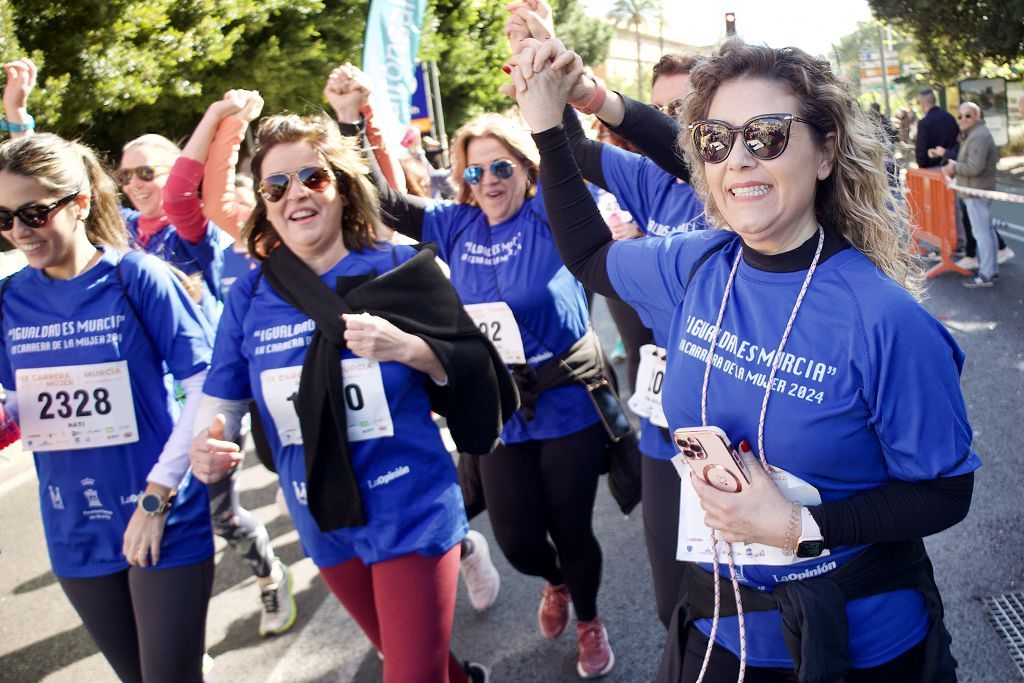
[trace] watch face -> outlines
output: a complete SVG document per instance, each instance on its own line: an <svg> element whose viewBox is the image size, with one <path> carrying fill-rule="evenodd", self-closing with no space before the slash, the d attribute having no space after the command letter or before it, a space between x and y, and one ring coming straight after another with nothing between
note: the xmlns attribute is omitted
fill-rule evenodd
<svg viewBox="0 0 1024 683"><path fill-rule="evenodd" d="M816 557L820 556L824 549L824 540L809 540L800 542L797 549L797 557L805 558Z"/></svg>
<svg viewBox="0 0 1024 683"><path fill-rule="evenodd" d="M161 511L162 501L158 495L151 493L149 493L142 496L140 500L140 506L144 512L151 514L156 514Z"/></svg>

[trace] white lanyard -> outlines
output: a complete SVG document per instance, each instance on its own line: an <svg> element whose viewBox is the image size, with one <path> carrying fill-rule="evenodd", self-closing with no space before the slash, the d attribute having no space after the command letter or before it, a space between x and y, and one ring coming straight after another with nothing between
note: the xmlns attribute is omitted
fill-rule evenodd
<svg viewBox="0 0 1024 683"><path fill-rule="evenodd" d="M774 355L760 412L758 428L758 454L762 468L771 477L771 471L764 453L764 428L768 403L785 346L813 275L819 262L824 242L824 231L819 224L817 248L791 313L778 347ZM741 247L733 263L723 296L707 358L701 394L701 414L702 426L707 426L707 397L709 380L715 351L728 300L743 251ZM701 683L705 675L714 643L720 615L720 580L716 530L712 529L711 536L714 583L714 604L713 621L707 649L697 683ZM745 623L738 581L732 551L731 543L727 542L728 558L737 611L740 641L740 662L738 683L742 683L745 675L746 661Z"/></svg>

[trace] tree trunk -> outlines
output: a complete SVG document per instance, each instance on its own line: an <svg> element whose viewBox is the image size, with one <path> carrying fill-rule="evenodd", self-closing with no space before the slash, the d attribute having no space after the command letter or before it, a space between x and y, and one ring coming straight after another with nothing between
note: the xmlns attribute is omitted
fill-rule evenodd
<svg viewBox="0 0 1024 683"><path fill-rule="evenodd" d="M636 47L637 77L637 99L642 101L644 99L643 94L643 69L641 55L641 46L640 23L639 21L634 21L634 28Z"/></svg>

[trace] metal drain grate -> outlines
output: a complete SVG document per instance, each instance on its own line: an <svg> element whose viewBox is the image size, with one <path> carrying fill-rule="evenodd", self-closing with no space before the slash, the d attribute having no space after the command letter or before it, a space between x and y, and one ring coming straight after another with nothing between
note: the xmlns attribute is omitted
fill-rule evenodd
<svg viewBox="0 0 1024 683"><path fill-rule="evenodd" d="M1020 674L1024 678L1024 593L1012 593L1002 595L987 597L983 599L990 622L1004 641Z"/></svg>

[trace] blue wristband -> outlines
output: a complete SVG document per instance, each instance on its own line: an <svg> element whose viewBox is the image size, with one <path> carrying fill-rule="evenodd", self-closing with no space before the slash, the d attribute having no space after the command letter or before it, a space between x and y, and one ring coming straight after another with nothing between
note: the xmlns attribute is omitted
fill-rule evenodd
<svg viewBox="0 0 1024 683"><path fill-rule="evenodd" d="M24 133L35 129L35 123L34 118L30 115L26 115L26 121L22 123L13 123L6 120L0 119L0 129L12 133Z"/></svg>

